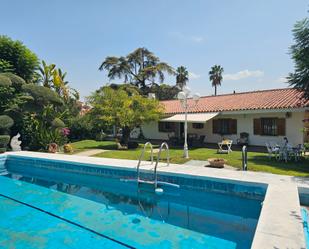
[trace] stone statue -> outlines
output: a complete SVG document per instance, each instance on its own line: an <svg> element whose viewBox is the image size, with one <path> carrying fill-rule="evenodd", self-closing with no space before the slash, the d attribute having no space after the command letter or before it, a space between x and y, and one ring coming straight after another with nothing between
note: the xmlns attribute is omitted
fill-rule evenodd
<svg viewBox="0 0 309 249"><path fill-rule="evenodd" d="M21 151L21 146L19 145L23 142L21 141L19 141L20 135L19 133L11 139L10 145L12 149L12 151Z"/></svg>

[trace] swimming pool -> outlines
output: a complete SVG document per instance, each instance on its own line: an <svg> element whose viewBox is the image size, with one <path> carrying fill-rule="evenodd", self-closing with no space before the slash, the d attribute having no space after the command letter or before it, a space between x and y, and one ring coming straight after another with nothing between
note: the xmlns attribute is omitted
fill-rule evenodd
<svg viewBox="0 0 309 249"><path fill-rule="evenodd" d="M14 156L7 156L4 165L9 174L0 178L1 189L6 189L0 192L0 201L6 205L1 205L1 213L5 212L8 217L16 215L20 212L24 215L35 211L28 219L39 219L40 215L52 220L49 224L58 224L47 230L38 223L33 228L38 236L43 242L46 249L51 242L50 248L55 248L50 238L56 239L62 247L83 248L82 243L88 243L88 248L102 248L102 243L106 243L105 248L236 248L240 249L250 248L257 224L266 190L266 185L232 181L210 178L194 178L176 174L159 174L159 180L179 185L179 187L167 186L160 186L165 192L161 195L156 195L150 185L139 189L136 183L130 180L136 178L136 171L121 168L55 160ZM6 242L4 237L9 238L16 238L16 234L24 219L14 218L15 221L5 222L0 222L0 231L7 231L9 222L11 227L16 228L9 232L0 232L0 244ZM70 232L75 230L84 236L71 238ZM23 240L27 235L18 240L21 243L31 242L31 237ZM152 173L144 172L143 178L150 177ZM52 231L56 227L64 227L61 231ZM18 210L29 209L28 212ZM75 245L80 241L80 246Z"/></svg>

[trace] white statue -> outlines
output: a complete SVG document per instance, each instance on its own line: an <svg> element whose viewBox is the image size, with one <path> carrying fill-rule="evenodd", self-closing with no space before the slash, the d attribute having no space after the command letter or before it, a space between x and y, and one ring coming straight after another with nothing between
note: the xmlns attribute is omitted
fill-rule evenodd
<svg viewBox="0 0 309 249"><path fill-rule="evenodd" d="M11 139L10 145L13 151L21 151L21 146L19 145L23 142L18 140L20 136L19 132L18 134Z"/></svg>

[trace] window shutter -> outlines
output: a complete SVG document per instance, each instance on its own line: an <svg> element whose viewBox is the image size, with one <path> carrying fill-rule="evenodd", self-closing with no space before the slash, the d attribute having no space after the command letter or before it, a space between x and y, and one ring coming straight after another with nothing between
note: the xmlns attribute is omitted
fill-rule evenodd
<svg viewBox="0 0 309 249"><path fill-rule="evenodd" d="M213 119L213 134L218 134L220 129L220 123L218 119Z"/></svg>
<svg viewBox="0 0 309 249"><path fill-rule="evenodd" d="M254 135L261 135L261 119L254 119L254 125L253 129L254 131Z"/></svg>
<svg viewBox="0 0 309 249"><path fill-rule="evenodd" d="M285 118L279 118L277 121L277 126L278 136L285 136L286 134L286 122Z"/></svg>
<svg viewBox="0 0 309 249"><path fill-rule="evenodd" d="M229 122L229 133L232 134L237 134L237 119L230 119Z"/></svg>

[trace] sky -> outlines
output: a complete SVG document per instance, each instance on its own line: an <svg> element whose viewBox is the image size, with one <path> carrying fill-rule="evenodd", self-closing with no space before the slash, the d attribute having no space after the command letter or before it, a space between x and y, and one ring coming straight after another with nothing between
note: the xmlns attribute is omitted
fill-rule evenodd
<svg viewBox="0 0 309 249"><path fill-rule="evenodd" d="M15 40L20 40L40 58L48 63L54 63L67 73L67 79L72 87L79 91L82 99L103 85L110 82L106 73L98 70L101 63L108 56L124 56L139 47L146 47L162 60L175 68L182 65L189 70L189 86L193 93L197 92L203 95L212 95L214 91L209 80L208 73L212 65L219 64L225 69L222 85L218 90L218 94L256 90L288 87L285 77L293 70L293 62L290 57L289 48L293 43L292 29L295 22L308 16L309 4L307 0L165 0L55 0L51 1L43 0L0 0L1 11L0 20L0 34L8 36ZM165 83L175 84L175 77L166 77ZM116 84L122 80L114 80Z"/></svg>

